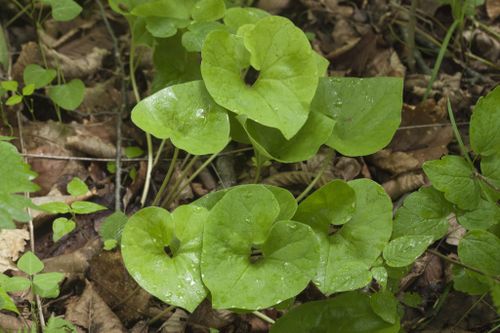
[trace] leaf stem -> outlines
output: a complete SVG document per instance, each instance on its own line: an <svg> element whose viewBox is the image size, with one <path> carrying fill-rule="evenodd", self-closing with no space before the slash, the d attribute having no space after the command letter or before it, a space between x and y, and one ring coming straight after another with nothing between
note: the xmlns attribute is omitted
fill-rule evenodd
<svg viewBox="0 0 500 333"><path fill-rule="evenodd" d="M432 249L427 249L427 252L437 256L442 259L456 265L460 266L469 270L477 273L491 278L499 282L500 282L500 277L494 277L487 274L478 269L475 268L456 260L448 257L449 256L444 255L437 251Z"/></svg>
<svg viewBox="0 0 500 333"><path fill-rule="evenodd" d="M168 207L169 204L175 199L174 197L176 194L179 187L189 171L194 164L198 158L198 156L194 156L185 167L177 178L176 181L170 190L170 191L166 198L162 201L161 206L162 207Z"/></svg>
<svg viewBox="0 0 500 333"><path fill-rule="evenodd" d="M448 30L441 46L434 66L432 72L429 82L424 95L422 101L426 100L429 94L433 84L436 79L438 73L442 62L448 47L450 41L456 28L457 28L461 20L454 20L454 21Z"/></svg>
<svg viewBox="0 0 500 333"><path fill-rule="evenodd" d="M172 159L164 179L159 190L156 195L154 200L152 204L153 206L157 206L161 199L162 195L171 179L171 177L175 168L175 164L176 164L179 152L179 148L175 147Z"/></svg>
<svg viewBox="0 0 500 333"><path fill-rule="evenodd" d="M447 107L448 113L452 127L455 136L459 145L462 154L467 161L471 168L475 170L474 164L473 163L469 156L468 151L464 144L457 126L449 98L447 98Z"/></svg>
<svg viewBox="0 0 500 333"><path fill-rule="evenodd" d="M206 168L218 155L216 152L215 154L213 154L198 168L193 173L186 181L173 195L169 202L168 201L166 206L167 206L169 205L171 201L175 200L175 199L185 187L189 185L198 175L198 174ZM164 207L166 207L165 206L161 205Z"/></svg>
<svg viewBox="0 0 500 333"><path fill-rule="evenodd" d="M328 154L325 157L322 163L321 169L315 177L302 193L296 198L296 201L299 202L309 193L320 179L330 163L334 156L334 150L329 150Z"/></svg>
<svg viewBox="0 0 500 333"><path fill-rule="evenodd" d="M275 324L275 320L274 320L265 314L259 311L253 311L252 314L253 314L257 317L270 324Z"/></svg>

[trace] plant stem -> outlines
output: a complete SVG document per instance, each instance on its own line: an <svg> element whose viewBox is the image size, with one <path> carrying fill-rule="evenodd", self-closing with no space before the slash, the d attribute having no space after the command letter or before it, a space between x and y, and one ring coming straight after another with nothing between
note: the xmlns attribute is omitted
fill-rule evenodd
<svg viewBox="0 0 500 333"><path fill-rule="evenodd" d="M152 139L150 134L146 132L147 154L147 164L146 177L142 195L140 201L142 206L144 206L146 201L150 186L153 166L153 150ZM130 48L129 61L129 72L132 87L136 103L139 103L141 98L139 92L135 76L135 44L133 38L132 39Z"/></svg>
<svg viewBox="0 0 500 333"><path fill-rule="evenodd" d="M174 198L174 196L177 192L177 190L185 177L198 158L198 156L194 156L189 162L178 177L175 182L166 198L162 201L161 206L162 207L167 207Z"/></svg>
<svg viewBox="0 0 500 333"><path fill-rule="evenodd" d="M150 325L154 323L158 320L164 315L168 313L174 309L175 309L175 306L171 305L160 312L155 316L149 320L147 324Z"/></svg>
<svg viewBox="0 0 500 333"><path fill-rule="evenodd" d="M447 32L439 51L437 59L432 72L431 77L424 95L422 101L426 100L428 96L439 71L440 67L446 52L450 41L452 37L455 30L461 21L455 20L450 27Z"/></svg>
<svg viewBox="0 0 500 333"><path fill-rule="evenodd" d="M253 314L257 317L270 324L275 324L275 320L274 320L268 316L261 312L257 311L253 311L252 314Z"/></svg>
<svg viewBox="0 0 500 333"><path fill-rule="evenodd" d="M456 123L451 105L449 98L447 98L447 107L448 113L452 127L455 136L459 145L462 154L472 169L475 169L474 165L468 154L468 150L465 146L462 139Z"/></svg>
<svg viewBox="0 0 500 333"><path fill-rule="evenodd" d="M161 199L162 195L171 179L171 177L175 168L175 164L176 164L179 152L179 148L175 147L173 155L172 160L170 163L168 170L159 190L155 197L155 198L152 204L153 206L157 206Z"/></svg>
<svg viewBox="0 0 500 333"><path fill-rule="evenodd" d="M198 174L206 168L218 155L219 154L213 154L197 169L193 173L186 181L174 194L170 200L170 202L167 202L167 206L169 205L171 201L175 200L175 199L185 187L189 185L198 175Z"/></svg>
<svg viewBox="0 0 500 333"><path fill-rule="evenodd" d="M334 150L329 150L328 154L325 157L322 163L321 169L315 177L302 193L296 198L296 201L299 202L309 193L320 179L334 156Z"/></svg>
<svg viewBox="0 0 500 333"><path fill-rule="evenodd" d="M100 11L100 12L113 44L114 57L118 65L121 77L121 90L122 102L118 110L116 128L117 135L116 142L116 148L115 163L116 167L115 178L115 211L121 211L121 177L122 173L121 162L122 148L121 150L122 142L122 115L126 108L128 103L126 95L125 74L125 67L122 61L117 38L106 16L104 7L100 0L97 1Z"/></svg>
<svg viewBox="0 0 500 333"><path fill-rule="evenodd" d="M497 325L487 332L488 333L493 333L497 331L497 329L498 329L500 328L500 324Z"/></svg>
<svg viewBox="0 0 500 333"><path fill-rule="evenodd" d="M153 168L159 161L159 159L164 148L166 141L166 139L163 139L161 142L154 159L153 164Z"/></svg>
<svg viewBox="0 0 500 333"><path fill-rule="evenodd" d="M435 250L431 249L428 249L427 252L428 252L439 257L444 260L456 265L460 266L469 270L477 273L491 278L499 282L500 282L500 277L494 277L487 274L478 269L475 268L456 260L448 257Z"/></svg>

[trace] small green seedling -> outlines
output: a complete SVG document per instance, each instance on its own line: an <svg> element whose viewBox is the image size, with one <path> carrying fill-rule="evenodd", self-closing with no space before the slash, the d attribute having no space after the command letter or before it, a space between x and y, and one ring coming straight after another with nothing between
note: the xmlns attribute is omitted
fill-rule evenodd
<svg viewBox="0 0 500 333"><path fill-rule="evenodd" d="M15 305L6 292L14 292L25 291L31 288L31 290L34 294L44 298L56 298L59 294L59 283L64 279L64 274L57 272L41 273L44 268L44 264L35 254L28 250L18 261L17 264L17 268L28 275L30 278L21 277L17 276L13 277L9 277L3 274L0 274L0 309L8 310L17 313L19 313Z"/></svg>
<svg viewBox="0 0 500 333"><path fill-rule="evenodd" d="M108 209L101 205L85 201L76 201L69 205L63 202L53 202L40 205L36 208L54 214L71 214L72 218L61 217L54 220L52 227L53 231L53 238L54 243L75 229L76 225L75 220L75 214L89 214ZM89 190L86 184L78 178L74 178L67 184L67 190L70 195L77 197L87 194Z"/></svg>
<svg viewBox="0 0 500 333"><path fill-rule="evenodd" d="M491 291L496 306L500 309L500 298L495 296L500 288L499 278L500 244L496 229L500 221L500 208L498 204L500 197L500 135L498 131L500 127L500 87L496 87L492 92L480 99L474 108L469 130L471 147L480 166L480 170L477 170L454 125L455 133L465 156L445 156L439 160L425 162L423 168L433 187L423 188L409 195L396 214L391 242L385 248L383 254L387 266L402 267L412 264L427 248L430 244L446 235L448 231L448 217L452 214L467 232L458 245L459 266L453 266L454 289L476 295ZM449 113L453 123L453 112L449 105Z"/></svg>

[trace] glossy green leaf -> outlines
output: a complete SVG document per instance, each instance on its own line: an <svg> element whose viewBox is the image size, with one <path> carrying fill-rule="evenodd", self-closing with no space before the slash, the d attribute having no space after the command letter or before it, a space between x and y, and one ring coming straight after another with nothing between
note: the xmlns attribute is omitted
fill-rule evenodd
<svg viewBox="0 0 500 333"><path fill-rule="evenodd" d="M59 284L64 278L64 274L57 272L52 272L48 273L36 274L33 278L33 288L35 294L45 298L56 298L59 294Z"/></svg>
<svg viewBox="0 0 500 333"><path fill-rule="evenodd" d="M16 292L25 291L30 288L31 284L30 280L24 277L18 276L9 277L5 275L1 274L0 275L0 286L7 292Z"/></svg>
<svg viewBox="0 0 500 333"><path fill-rule="evenodd" d="M185 0L181 1L175 0L156 0L154 1L147 1L149 2L142 1L142 3L136 5L131 11L132 15L147 17L151 16L164 17L174 18L179 19L189 19L195 0Z"/></svg>
<svg viewBox="0 0 500 333"><path fill-rule="evenodd" d="M280 213L280 207L272 192L261 185L248 185L234 188L228 191L210 212L204 232L201 267L203 282L211 292L214 308L260 309L269 307L296 295L305 288L315 272L318 262L319 248L313 232L307 225L288 220L274 222Z"/></svg>
<svg viewBox="0 0 500 333"><path fill-rule="evenodd" d="M245 34L244 38L221 31L210 32L203 45L201 71L208 90L216 102L231 111L249 118L263 125L279 129L287 139L293 137L305 123L308 117L310 103L316 90L318 79L316 59L309 43L303 32L290 21L282 17L271 16L259 20L252 29ZM256 80L252 83L250 79L245 80L249 70L259 72Z"/></svg>
<svg viewBox="0 0 500 333"><path fill-rule="evenodd" d="M52 17L57 21L68 21L73 19L79 15L82 11L82 7L76 2L72 0L41 0L45 3L50 5L52 10Z"/></svg>
<svg viewBox="0 0 500 333"><path fill-rule="evenodd" d="M393 240L383 249L383 256L388 266L395 267L403 267L412 264L418 257L424 253L427 248L433 241L433 236L423 235L413 235L411 236L403 236Z"/></svg>
<svg viewBox="0 0 500 333"><path fill-rule="evenodd" d="M379 285L384 289L387 287L388 275L387 269L383 266L379 266L377 267L373 267L371 270L372 276Z"/></svg>
<svg viewBox="0 0 500 333"><path fill-rule="evenodd" d="M345 333L395 333L399 332L399 320L396 320L395 324L391 324L385 321L373 311L370 305L370 297L359 292L348 292L326 300L309 302L301 305L291 310L277 321L271 328L270 333L312 332Z"/></svg>
<svg viewBox="0 0 500 333"><path fill-rule="evenodd" d="M124 228L121 247L123 259L128 271L141 287L156 297L167 303L193 311L207 294L202 282L199 264L202 241L202 232L208 213L204 208L192 206L181 206L171 214L162 208L152 207L145 208L134 214Z"/></svg>
<svg viewBox="0 0 500 333"><path fill-rule="evenodd" d="M118 211L106 217L101 225L99 229L99 234L103 240L114 240L118 242L121 240L121 236L124 228L129 218L122 212Z"/></svg>
<svg viewBox="0 0 500 333"><path fill-rule="evenodd" d="M0 182L0 229L5 228L15 228L13 221L27 222L30 218L25 209L27 207L34 207L30 200L20 195L14 195L14 193L27 192L33 192L38 190L38 186L30 181L36 176L36 173L32 172L29 165L25 163L22 157L14 146L8 142L0 140L0 155L2 159L2 163L0 163L0 174L2 178Z"/></svg>
<svg viewBox="0 0 500 333"><path fill-rule="evenodd" d="M73 213L78 214L89 214L104 210L108 208L101 205L92 202L82 201L76 201L71 204L71 209Z"/></svg>
<svg viewBox="0 0 500 333"><path fill-rule="evenodd" d="M33 275L43 270L44 266L43 262L32 252L28 251L21 256L17 263L17 267L22 271L29 275Z"/></svg>
<svg viewBox="0 0 500 333"><path fill-rule="evenodd" d="M147 17L129 17L129 23L131 27L131 33L133 42L136 46L141 45L152 48L154 47L156 40L147 27Z"/></svg>
<svg viewBox="0 0 500 333"><path fill-rule="evenodd" d="M73 221L63 217L55 219L52 225L53 235L53 241L56 242L64 236L66 235L75 229L76 225L77 224Z"/></svg>
<svg viewBox="0 0 500 333"><path fill-rule="evenodd" d="M21 195L14 195L6 193L0 192L0 229L15 229L15 225L12 221L23 222L27 222L30 220L30 216L26 210L26 208L33 208L35 207L29 199Z"/></svg>
<svg viewBox="0 0 500 333"><path fill-rule="evenodd" d="M85 91L85 87L82 81L78 79L74 79L68 83L54 86L50 86L48 91L48 95L53 102L57 105L64 109L69 110L74 110L83 102Z"/></svg>
<svg viewBox="0 0 500 333"><path fill-rule="evenodd" d="M464 227L469 230L480 229L486 230L495 224L500 223L500 207L495 203L491 202L481 199L477 209L471 211L467 211L462 214L457 216L458 222Z"/></svg>
<svg viewBox="0 0 500 333"><path fill-rule="evenodd" d="M348 156L359 156L371 154L383 148L390 142L400 123L401 118L403 83L402 78L390 77L360 78L347 78L334 77L320 79L320 83L311 107L327 115L336 121L332 134L327 143L331 147Z"/></svg>
<svg viewBox="0 0 500 333"><path fill-rule="evenodd" d="M267 189L273 193L274 197L277 201L280 209L280 211L275 221L286 220L290 220L295 214L297 210L297 203L293 195L287 190L283 188L275 186L269 185L264 185Z"/></svg>
<svg viewBox="0 0 500 333"><path fill-rule="evenodd" d="M55 317L53 314L49 319L45 328L45 332L50 333L76 333L78 332L76 328L71 322L67 321L60 317Z"/></svg>
<svg viewBox="0 0 500 333"><path fill-rule="evenodd" d="M174 145L192 154L199 155L215 153L223 149L229 141L229 120L226 111L215 103L207 92L202 81L195 81L166 88L142 100L132 111L132 120L138 127L155 136L163 139L170 138Z"/></svg>
<svg viewBox="0 0 500 333"><path fill-rule="evenodd" d="M201 79L199 54L188 52L181 43L180 36L177 35L172 38L157 40L157 44L154 50L153 59L154 65L156 70L152 87L153 93L168 86L181 83L197 80Z"/></svg>
<svg viewBox="0 0 500 333"><path fill-rule="evenodd" d="M0 86L5 90L7 91L11 91L13 92L17 91L19 85L17 81L11 80L7 81L4 81L0 82Z"/></svg>
<svg viewBox="0 0 500 333"><path fill-rule="evenodd" d="M251 120L244 122L247 133L256 150L265 156L278 161L286 163L292 163L307 160L316 154L322 144L324 144L329 137L334 126L334 121L330 118L318 112L311 112L305 124L292 138L288 140L283 136L279 130L261 125Z"/></svg>
<svg viewBox="0 0 500 333"><path fill-rule="evenodd" d="M468 233L460 242L458 246L458 254L461 262L469 266L477 269L489 275L495 276L500 275L500 239L491 233L483 230L473 230Z"/></svg>
<svg viewBox="0 0 500 333"><path fill-rule="evenodd" d="M485 293L490 289L489 284L488 277L456 265L452 266L453 278L453 286L455 290L470 294L471 295L481 295Z"/></svg>
<svg viewBox="0 0 500 333"><path fill-rule="evenodd" d="M349 186L354 190L356 199L354 214L351 219L338 230L327 230L315 228L316 235L320 241L320 264L315 277L313 281L324 294L331 294L337 292L358 289L368 284L372 278L371 267L379 256L390 238L392 230L392 202L381 186L371 180L361 179L348 182Z"/></svg>
<svg viewBox="0 0 500 333"><path fill-rule="evenodd" d="M5 103L6 106L11 106L16 105L22 102L22 96L20 95L15 94L11 96L10 96Z"/></svg>
<svg viewBox="0 0 500 333"><path fill-rule="evenodd" d="M479 99L479 100L475 106L471 117L470 128L470 140L472 148L475 152L484 156L487 156L495 154L500 154L500 131L498 130L500 127L500 86L498 86L487 95Z"/></svg>
<svg viewBox="0 0 500 333"><path fill-rule="evenodd" d="M445 198L449 201L464 209L475 209L479 203L481 193L478 181L473 178L473 171L464 158L457 156L445 156L438 160L429 161L423 164L424 171L432 183L435 188L444 193Z"/></svg>
<svg viewBox="0 0 500 333"><path fill-rule="evenodd" d="M25 67L23 74L23 80L26 85L30 84L34 84L36 90L46 86L53 81L57 74L57 72L53 69L46 69L36 64L30 64Z"/></svg>
<svg viewBox="0 0 500 333"><path fill-rule="evenodd" d="M396 321L399 320L398 315L398 301L390 291L384 290L385 291L380 291L371 295L370 300L370 304L373 311L378 315L385 321L391 324L396 324Z"/></svg>
<svg viewBox="0 0 500 333"><path fill-rule="evenodd" d="M159 38L166 38L174 36L177 32L178 26L178 20L166 17L157 17L153 16L151 17L146 17L145 19L146 25L146 29L150 32L152 36Z"/></svg>
<svg viewBox="0 0 500 333"><path fill-rule="evenodd" d="M34 84L27 84L29 85L25 85L22 90L22 95L25 96L29 96L33 94L35 89L35 88Z"/></svg>
<svg viewBox="0 0 500 333"><path fill-rule="evenodd" d="M432 187L425 187L416 192L411 193L404 201L403 206L397 210L393 226L393 238L397 238L403 236L412 236L423 235L432 236L434 240L440 239L447 233L449 224L447 218L452 211L452 206L449 202L445 200L443 194Z"/></svg>
<svg viewBox="0 0 500 333"><path fill-rule="evenodd" d="M500 187L500 154L496 154L482 158L480 167L481 167L482 174L485 178L488 184L484 184L483 189L487 191L489 196L494 200L500 200L500 193L498 190Z"/></svg>
<svg viewBox="0 0 500 333"><path fill-rule="evenodd" d="M62 214L69 213L71 209L69 205L63 202L52 202L48 203L42 204L36 207L39 208L37 209L54 214Z"/></svg>
<svg viewBox="0 0 500 333"><path fill-rule="evenodd" d="M219 19L223 17L226 9L225 5L224 0L199 0L194 6L191 13L192 17L195 21L201 22L214 21Z"/></svg>
<svg viewBox="0 0 500 333"><path fill-rule="evenodd" d="M1 286L0 287L0 310L4 310L12 312L19 314L19 312L14 302Z"/></svg>
<svg viewBox="0 0 500 333"><path fill-rule="evenodd" d="M80 196L84 195L89 191L88 187L85 182L80 179L76 177L74 177L67 185L67 191L70 195L75 196Z"/></svg>
<svg viewBox="0 0 500 333"><path fill-rule="evenodd" d="M228 27L218 22L196 22L188 26L188 30L182 36L182 45L190 52L201 52L204 42L208 34L213 31L226 31Z"/></svg>
<svg viewBox="0 0 500 333"><path fill-rule="evenodd" d="M128 158L137 158L143 155L144 153L144 152L140 147L134 146L129 146L131 147L126 147L124 150L125 156Z"/></svg>
<svg viewBox="0 0 500 333"><path fill-rule="evenodd" d="M329 232L330 225L341 225L347 223L354 216L356 205L356 196L355 192L346 182L339 180L334 180L317 190L300 203L294 219L307 224L317 230L327 233Z"/></svg>
<svg viewBox="0 0 500 333"><path fill-rule="evenodd" d="M230 32L236 33L239 28L244 25L249 24L255 24L261 19L270 15L266 11L256 8L251 7L245 8L240 8L231 8L226 11L224 18L224 22L227 27L232 31Z"/></svg>

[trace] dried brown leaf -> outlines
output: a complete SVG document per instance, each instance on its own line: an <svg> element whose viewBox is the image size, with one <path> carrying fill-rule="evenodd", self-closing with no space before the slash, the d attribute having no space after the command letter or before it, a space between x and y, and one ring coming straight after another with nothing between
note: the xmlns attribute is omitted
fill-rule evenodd
<svg viewBox="0 0 500 333"><path fill-rule="evenodd" d="M24 229L2 229L0 232L0 274L8 270L18 270L14 264L14 263L19 257L19 253L23 252L25 248L26 241L30 239L29 232Z"/></svg>

